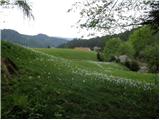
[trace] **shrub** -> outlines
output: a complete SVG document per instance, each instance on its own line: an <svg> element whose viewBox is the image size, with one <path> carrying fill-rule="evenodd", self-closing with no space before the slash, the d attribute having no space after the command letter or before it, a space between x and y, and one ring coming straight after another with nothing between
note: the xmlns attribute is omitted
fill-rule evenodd
<svg viewBox="0 0 160 120"><path fill-rule="evenodd" d="M109 62L115 62L119 63L120 61L118 57L116 56L111 56L111 59L110 57Z"/></svg>
<svg viewBox="0 0 160 120"><path fill-rule="evenodd" d="M124 65L130 69L130 70L134 71L138 71L140 68L138 62L134 60L129 60L131 61L126 61Z"/></svg>
<svg viewBox="0 0 160 120"><path fill-rule="evenodd" d="M97 60L99 61L103 61L103 54L99 52L97 52Z"/></svg>

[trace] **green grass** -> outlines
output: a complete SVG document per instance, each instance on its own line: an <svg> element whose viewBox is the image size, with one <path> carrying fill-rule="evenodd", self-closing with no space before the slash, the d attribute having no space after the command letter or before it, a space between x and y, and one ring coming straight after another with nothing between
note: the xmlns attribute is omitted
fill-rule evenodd
<svg viewBox="0 0 160 120"><path fill-rule="evenodd" d="M53 51L50 49L48 53L46 49L40 51L36 49L29 49L14 45L6 42L2 42L2 58L9 58L17 65L18 69L17 74L13 74L9 79L6 73L2 72L2 97L1 114L2 118L124 118L158 118L159 111L158 103L159 101L158 84L155 84L155 75L151 74L142 74L128 71L127 68L117 64L111 63L102 63L86 59L80 60L68 59L64 59L64 56L60 57L56 57L51 54ZM2 63L2 71L3 71L5 69ZM75 58L73 54L73 56L69 58Z"/></svg>
<svg viewBox="0 0 160 120"><path fill-rule="evenodd" d="M97 60L96 56L96 52L90 51L83 51L71 49L67 49L53 48L47 49L49 48L37 48L36 50L46 53L50 55L53 55L57 57L60 57L68 59L81 60L92 60L96 61Z"/></svg>
<svg viewBox="0 0 160 120"><path fill-rule="evenodd" d="M124 66L119 64L106 62L102 62L88 61L72 61L72 65L73 64L78 66L78 68L82 68L86 70L94 71L104 74L111 75L116 77L120 77L125 79L125 78L127 79L138 80L138 81L151 83L156 82L157 78L158 80L158 76L156 73L155 75L150 73L141 73L130 71Z"/></svg>

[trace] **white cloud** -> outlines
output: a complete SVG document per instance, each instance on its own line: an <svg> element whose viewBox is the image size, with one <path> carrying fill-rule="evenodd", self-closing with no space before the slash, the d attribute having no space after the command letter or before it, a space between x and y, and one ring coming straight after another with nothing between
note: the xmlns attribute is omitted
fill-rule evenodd
<svg viewBox="0 0 160 120"><path fill-rule="evenodd" d="M12 9L0 9L0 23L2 27L1 29L12 29L16 30L21 33L26 34L34 34L43 33L52 36L71 37L80 37L83 35L81 34L86 34L86 31L82 31L81 33L78 33L78 30L75 28L70 27L75 24L79 18L79 14L77 13L67 13L67 11L72 5L75 1L75 0L30 0L33 9L33 13L35 18L34 22L33 20L26 19L23 15L21 11L16 8Z"/></svg>

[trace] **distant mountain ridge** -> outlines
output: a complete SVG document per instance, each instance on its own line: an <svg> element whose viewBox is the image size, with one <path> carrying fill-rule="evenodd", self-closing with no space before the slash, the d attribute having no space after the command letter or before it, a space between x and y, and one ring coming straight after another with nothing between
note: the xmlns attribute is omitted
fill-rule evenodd
<svg viewBox="0 0 160 120"><path fill-rule="evenodd" d="M1 32L1 39L4 40L14 43L21 44L21 45L33 48L41 48L52 47L56 47L62 44L64 44L68 42L68 39L57 37L51 37L44 34L32 35L27 35L21 34L14 30L8 29L3 29Z"/></svg>

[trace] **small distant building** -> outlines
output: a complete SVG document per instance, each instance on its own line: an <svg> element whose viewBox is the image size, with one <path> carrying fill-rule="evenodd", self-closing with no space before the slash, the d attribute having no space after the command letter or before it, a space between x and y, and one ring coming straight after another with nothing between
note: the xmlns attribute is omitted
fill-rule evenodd
<svg viewBox="0 0 160 120"><path fill-rule="evenodd" d="M98 52L102 49L101 48L96 46L92 49L96 52Z"/></svg>
<svg viewBox="0 0 160 120"><path fill-rule="evenodd" d="M76 47L73 49L77 50L84 51L91 51L91 49L87 47Z"/></svg>

